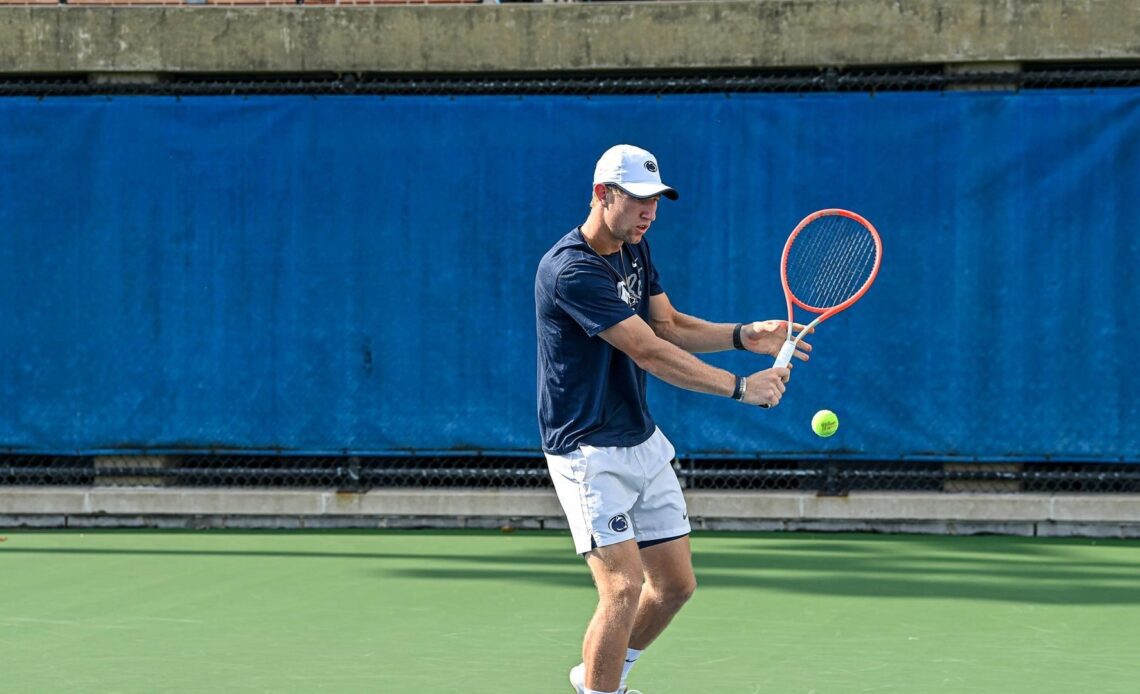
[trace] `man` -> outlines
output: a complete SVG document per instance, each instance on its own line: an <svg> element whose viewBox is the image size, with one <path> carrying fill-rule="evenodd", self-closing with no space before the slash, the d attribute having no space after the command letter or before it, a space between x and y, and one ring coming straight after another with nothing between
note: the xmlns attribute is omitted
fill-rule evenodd
<svg viewBox="0 0 1140 694"><path fill-rule="evenodd" d="M640 654L665 628L695 590L688 535L690 530L685 502L673 468L674 448L656 425L646 406L646 371L677 387L727 397L751 405L778 405L790 375L789 368L771 368L743 377L712 366L691 355L737 348L774 356L785 341L785 325L779 321L719 325L677 312L664 292L645 236L655 217L660 196L676 201L678 192L662 183L656 160L648 151L629 145L616 145L601 155L595 170L589 217L550 248L539 264L535 285L538 343L539 417L544 449L553 482L570 527L577 552L584 555L598 589L599 604L585 634L582 663L570 671L571 684L579 694L616 694L625 691L627 675ZM810 345L801 342L795 357L806 361Z"/></svg>

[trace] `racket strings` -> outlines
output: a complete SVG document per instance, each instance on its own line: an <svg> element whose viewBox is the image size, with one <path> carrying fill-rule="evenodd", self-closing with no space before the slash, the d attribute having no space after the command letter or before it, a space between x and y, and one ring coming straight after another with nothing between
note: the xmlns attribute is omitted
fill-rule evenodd
<svg viewBox="0 0 1140 694"><path fill-rule="evenodd" d="M826 308L841 303L855 294L866 280L873 266L874 260L874 244L869 235L865 234L833 236L832 242L823 244L822 259L817 263L818 270L810 275L811 281L807 299L803 299L807 304Z"/></svg>
<svg viewBox="0 0 1140 694"><path fill-rule="evenodd" d="M815 236L815 257L805 259L804 267L815 267L815 271L802 273L804 277L809 279L803 296L798 292L793 292L809 305L825 308L839 304L855 294L868 277L874 261L874 246L868 234L838 237L827 242L823 233Z"/></svg>
<svg viewBox="0 0 1140 694"><path fill-rule="evenodd" d="M876 245L870 232L857 222L846 217L836 215L821 217L802 229L789 251L786 268L788 283L793 295L806 305L823 309L838 305L855 295L867 281L874 269L877 251Z"/></svg>

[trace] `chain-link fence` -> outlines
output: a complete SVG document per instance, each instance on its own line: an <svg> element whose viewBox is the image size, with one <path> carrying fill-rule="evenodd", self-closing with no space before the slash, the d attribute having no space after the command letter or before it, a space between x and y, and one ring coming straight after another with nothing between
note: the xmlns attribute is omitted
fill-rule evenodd
<svg viewBox="0 0 1140 694"><path fill-rule="evenodd" d="M534 488L550 486L545 460L537 456L292 456L215 454L209 455L68 456L12 455L0 458L0 486L139 486L325 489L354 492L383 488ZM679 479L685 488L705 490L801 491L837 496L853 491L916 491L998 493L1140 493L1140 464L1072 462L985 462L802 460L684 457L674 462Z"/></svg>
<svg viewBox="0 0 1140 694"><path fill-rule="evenodd" d="M632 74L627 72L578 74L558 73L526 75L425 75L353 74L292 77L277 75L263 77L174 74L157 75L147 81L127 82L120 78L110 81L80 75L12 77L0 79L0 96L147 95L193 96L210 95L365 95L388 96L411 95L587 95L781 92L785 93L1056 89L1061 88L1085 89L1140 86L1140 62L1074 65L1024 64L1011 71L964 71L940 65L879 68L766 70Z"/></svg>

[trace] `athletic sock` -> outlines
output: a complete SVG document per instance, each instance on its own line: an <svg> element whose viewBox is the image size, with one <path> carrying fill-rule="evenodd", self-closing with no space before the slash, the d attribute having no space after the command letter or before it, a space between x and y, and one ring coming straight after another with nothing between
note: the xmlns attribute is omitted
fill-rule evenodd
<svg viewBox="0 0 1140 694"><path fill-rule="evenodd" d="M627 648L627 655L626 655L620 682L623 687L625 686L629 673L632 668L643 651Z"/></svg>
<svg viewBox="0 0 1140 694"><path fill-rule="evenodd" d="M622 694L620 689L616 691L612 692L602 692L587 688L584 690L584 694Z"/></svg>

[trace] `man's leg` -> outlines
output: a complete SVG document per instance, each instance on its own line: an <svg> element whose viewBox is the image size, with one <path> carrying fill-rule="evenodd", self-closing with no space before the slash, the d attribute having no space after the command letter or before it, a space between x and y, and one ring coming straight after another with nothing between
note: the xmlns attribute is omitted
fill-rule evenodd
<svg viewBox="0 0 1140 694"><path fill-rule="evenodd" d="M641 590L640 601L629 641L629 648L642 651L666 628L672 619L695 591L696 581L692 566L689 536L647 547L640 552L646 582Z"/></svg>
<svg viewBox="0 0 1140 694"><path fill-rule="evenodd" d="M585 555L598 590L599 603L587 630L583 645L583 660L586 669L585 684L588 689L604 692L613 692L619 688L627 646L639 612L639 604L642 597L643 565L636 542L630 540L594 549Z"/></svg>

